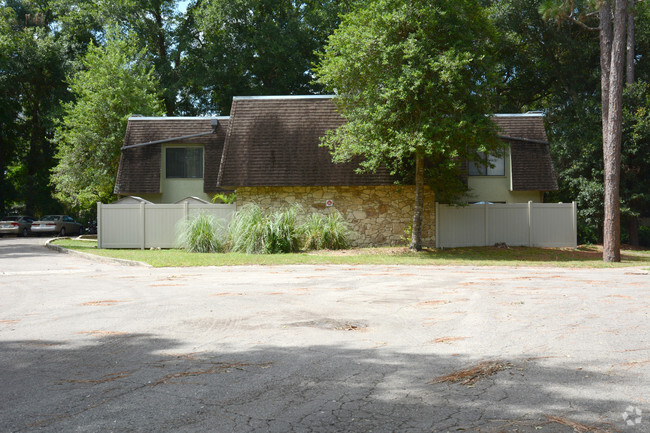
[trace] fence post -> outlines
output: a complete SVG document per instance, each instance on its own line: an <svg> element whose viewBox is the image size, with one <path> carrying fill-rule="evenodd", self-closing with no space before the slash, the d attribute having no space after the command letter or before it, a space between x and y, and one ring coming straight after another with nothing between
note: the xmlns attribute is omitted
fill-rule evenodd
<svg viewBox="0 0 650 433"><path fill-rule="evenodd" d="M487 199L484 203L484 246L488 246L489 238L489 233L488 208L488 203Z"/></svg>
<svg viewBox="0 0 650 433"><path fill-rule="evenodd" d="M145 240L146 242L145 235L145 203L141 201L140 206L140 217L141 245L141 250L145 250Z"/></svg>
<svg viewBox="0 0 650 433"><path fill-rule="evenodd" d="M572 201L572 218L573 230L574 248L577 248L577 205L576 201Z"/></svg>
<svg viewBox="0 0 650 433"><path fill-rule="evenodd" d="M97 228L97 248L100 249L102 248L102 238L101 234L102 222L102 204L101 202L97 202L97 222L96 220Z"/></svg>
<svg viewBox="0 0 650 433"><path fill-rule="evenodd" d="M532 206L533 208L533 203L532 201L528 201L528 246L531 247L533 246L533 213Z"/></svg>

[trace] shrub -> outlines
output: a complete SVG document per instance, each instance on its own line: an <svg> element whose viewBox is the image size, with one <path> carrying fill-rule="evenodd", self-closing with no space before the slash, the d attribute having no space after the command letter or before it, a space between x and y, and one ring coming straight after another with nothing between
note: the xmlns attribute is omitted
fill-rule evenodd
<svg viewBox="0 0 650 433"><path fill-rule="evenodd" d="M236 193L232 193L228 194L224 193L219 193L214 195L212 199L212 203L217 203L232 204L236 202Z"/></svg>
<svg viewBox="0 0 650 433"><path fill-rule="evenodd" d="M222 238L223 224L214 216L201 213L191 219L182 221L179 226L178 243L180 247L190 252L207 253L224 251L224 244Z"/></svg>
<svg viewBox="0 0 650 433"><path fill-rule="evenodd" d="M297 218L301 208L297 205L277 211L268 216L265 231L264 240L265 252L270 254L297 252L300 247L300 232L297 225Z"/></svg>
<svg viewBox="0 0 650 433"><path fill-rule="evenodd" d="M272 253L286 253L298 251L300 244L299 232L296 225L297 217L300 209L297 205L274 212L266 215L257 204L248 204L235 214L229 228L230 251L252 254Z"/></svg>
<svg viewBox="0 0 650 433"><path fill-rule="evenodd" d="M650 227L644 226L640 226L639 229L639 245L642 246L646 247L650 247Z"/></svg>
<svg viewBox="0 0 650 433"><path fill-rule="evenodd" d="M349 247L349 242L350 230L348 224L338 211L334 210L328 216L315 213L310 215L305 222L301 225L300 230L304 240L303 247L310 250L329 249L343 249Z"/></svg>

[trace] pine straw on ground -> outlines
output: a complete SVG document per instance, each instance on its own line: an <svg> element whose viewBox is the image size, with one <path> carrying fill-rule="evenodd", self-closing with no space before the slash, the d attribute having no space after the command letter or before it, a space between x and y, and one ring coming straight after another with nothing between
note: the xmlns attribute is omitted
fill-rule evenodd
<svg viewBox="0 0 650 433"><path fill-rule="evenodd" d="M472 386L481 379L491 376L500 371L513 367L513 364L503 361L485 361L476 365L463 369L459 370L447 375L436 377L427 383L432 384L447 382L450 383L459 383L463 385Z"/></svg>
<svg viewBox="0 0 650 433"><path fill-rule="evenodd" d="M619 431L611 425L606 425L606 428L590 425L583 424L566 418L555 416L545 415L549 422L553 423L557 423L563 425L573 428L574 432L581 433L611 433Z"/></svg>

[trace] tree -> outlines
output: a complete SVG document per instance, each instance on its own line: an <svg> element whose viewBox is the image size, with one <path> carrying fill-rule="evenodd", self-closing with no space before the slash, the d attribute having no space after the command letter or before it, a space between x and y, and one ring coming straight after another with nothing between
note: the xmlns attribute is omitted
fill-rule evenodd
<svg viewBox="0 0 650 433"><path fill-rule="evenodd" d="M83 61L84 69L70 79L70 89L76 97L75 101L63 105L65 113L57 129L56 136L58 165L52 170L51 180L55 187L56 198L76 210L88 210L98 201L105 201L111 199L128 117L133 114L152 115L161 115L163 111L157 92L158 85L153 75L153 70L144 60L145 53L137 50L132 39L121 36L114 28L107 35L106 45L102 47L91 45Z"/></svg>
<svg viewBox="0 0 650 433"><path fill-rule="evenodd" d="M331 149L335 161L344 161L356 156L362 157L361 170L374 170L384 164L395 174L414 170L415 196L411 250L420 250L425 180L434 181L434 192L441 195L456 190L462 174L462 162L476 158L476 151L495 153L502 149L489 117L492 92L495 86L495 64L490 54L495 34L485 11L474 0L446 0L433 3L423 0L376 0L346 15L321 54L317 74L317 81L336 94L334 101L347 123L325 137L323 143ZM425 162L432 170L425 170Z"/></svg>
<svg viewBox="0 0 650 433"><path fill-rule="evenodd" d="M68 99L69 95L64 79L66 71L71 67L70 58L76 51L62 39L60 33L52 32L54 15L50 2L32 2L14 1L0 9L0 125L1 133L0 168L2 180L0 210L10 209L35 214L60 211L60 205L52 199L49 183L49 170L53 166L54 148L51 141L54 131L54 121L60 113L60 101Z"/></svg>
<svg viewBox="0 0 650 433"><path fill-rule="evenodd" d="M624 68L628 22L632 15L627 15L628 0L605 0L576 4L575 0L548 0L541 8L547 16L565 18L589 30L598 30L600 39L601 100L604 177L603 260L609 262L620 262L620 176L623 106ZM585 21L597 15L599 19L598 27L590 27Z"/></svg>
<svg viewBox="0 0 650 433"><path fill-rule="evenodd" d="M166 115L171 116L176 115L179 89L184 84L180 82L179 73L183 47L179 46L177 31L181 17L177 9L178 0L113 0L109 2L100 2L99 6L95 8L96 17L103 25L105 29L118 25L124 32L128 32L131 36L131 41L147 55L142 57L154 66L155 75L161 86L161 93L164 102Z"/></svg>
<svg viewBox="0 0 650 433"><path fill-rule="evenodd" d="M188 67L193 72L188 84L194 87L193 97L209 111L228 114L233 96L318 93L322 88L313 82L312 65L317 59L314 52L321 49L327 37L337 25L342 2L331 0L318 1L314 0L293 1L289 0L217 0L201 3L189 10L196 23L193 40L188 45Z"/></svg>

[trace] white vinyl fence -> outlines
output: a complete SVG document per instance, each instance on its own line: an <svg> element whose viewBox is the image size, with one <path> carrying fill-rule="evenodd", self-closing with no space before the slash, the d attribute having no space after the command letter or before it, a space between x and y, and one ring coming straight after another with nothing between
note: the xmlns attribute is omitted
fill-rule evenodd
<svg viewBox="0 0 650 433"><path fill-rule="evenodd" d="M195 204L191 203L169 204L150 204L146 203L130 204L106 204L98 203L97 215L98 235L98 248L172 248L176 247L177 226L180 220L190 218L202 212L224 220L224 224L228 224L236 210L236 204Z"/></svg>
<svg viewBox="0 0 650 433"><path fill-rule="evenodd" d="M559 247L577 247L577 208L575 202L570 204L538 203L529 202L513 204L479 204L464 206L455 206L436 204L436 247L490 246L499 243L504 243L510 246Z"/></svg>

